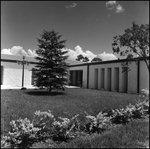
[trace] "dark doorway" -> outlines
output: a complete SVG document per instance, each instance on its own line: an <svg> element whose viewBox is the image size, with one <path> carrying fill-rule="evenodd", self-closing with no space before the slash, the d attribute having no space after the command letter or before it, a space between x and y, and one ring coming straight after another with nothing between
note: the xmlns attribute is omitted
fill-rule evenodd
<svg viewBox="0 0 150 149"><path fill-rule="evenodd" d="M82 87L82 83L83 79L82 80L83 76L83 70L73 70L71 71L70 72L70 81L69 85L78 86Z"/></svg>
<svg viewBox="0 0 150 149"><path fill-rule="evenodd" d="M103 88L104 90L104 86L105 74L105 69L103 68L101 68L100 77L100 88Z"/></svg>
<svg viewBox="0 0 150 149"><path fill-rule="evenodd" d="M122 91L123 93L127 93L127 88L128 84L127 86L128 78L128 72L126 71L122 73Z"/></svg>
<svg viewBox="0 0 150 149"><path fill-rule="evenodd" d="M117 68L114 68L114 90L118 92L119 92L119 67L115 67Z"/></svg>
<svg viewBox="0 0 150 149"><path fill-rule="evenodd" d="M33 67L32 69L32 73L31 78L32 76L31 81L31 85L35 85L35 75L34 77L35 73L35 69Z"/></svg>
<svg viewBox="0 0 150 149"><path fill-rule="evenodd" d="M107 68L107 90L110 91L111 91L111 68Z"/></svg>
<svg viewBox="0 0 150 149"><path fill-rule="evenodd" d="M3 85L3 66L1 66L1 85Z"/></svg>
<svg viewBox="0 0 150 149"><path fill-rule="evenodd" d="M98 69L95 69L95 79L94 77L95 81L95 89L98 89Z"/></svg>

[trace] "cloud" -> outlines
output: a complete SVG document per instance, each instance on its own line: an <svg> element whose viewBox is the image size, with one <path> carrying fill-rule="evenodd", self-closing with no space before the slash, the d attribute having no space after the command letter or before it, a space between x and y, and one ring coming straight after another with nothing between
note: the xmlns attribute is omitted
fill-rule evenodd
<svg viewBox="0 0 150 149"><path fill-rule="evenodd" d="M3 49L1 52L1 54L7 54L12 55L11 50L12 49Z"/></svg>
<svg viewBox="0 0 150 149"><path fill-rule="evenodd" d="M64 49L62 50L67 50L68 52L66 55L70 56L67 58L70 60L76 60L77 56L80 54L82 54L85 58L85 56L89 58L90 61L89 62L94 58L97 57L101 58L103 61L112 60L114 60L118 59L114 54L110 53L103 52L103 53L97 55L92 52L88 50L84 51L82 50L82 46L81 48L78 44L74 49L75 50L69 49Z"/></svg>
<svg viewBox="0 0 150 149"><path fill-rule="evenodd" d="M98 54L98 57L102 59L102 61L113 60L119 59L113 54L111 53L102 52L104 53Z"/></svg>
<svg viewBox="0 0 150 149"><path fill-rule="evenodd" d="M78 45L77 45L74 50L66 48L67 49L63 49L68 51L68 53L66 55L70 56L67 58L70 60L76 60L77 56L80 54L82 54L85 58L85 56L89 58L90 62L95 56L96 58L96 55L90 51L88 50L84 52L82 49L82 47L81 47Z"/></svg>
<svg viewBox="0 0 150 149"><path fill-rule="evenodd" d="M110 1L106 2L106 7L109 11L110 10L114 9L117 3L116 1Z"/></svg>
<svg viewBox="0 0 150 149"><path fill-rule="evenodd" d="M19 46L13 46L11 49L12 56L13 55L18 55L21 50L24 54L26 52L23 52L23 47Z"/></svg>
<svg viewBox="0 0 150 149"><path fill-rule="evenodd" d="M18 46L14 46L10 49L3 49L1 52L1 54L17 55L21 56L25 55L23 56L27 56L32 57L37 56L36 51L37 50L33 50L33 51L29 49L28 49L27 53L23 48L24 47Z"/></svg>
<svg viewBox="0 0 150 149"><path fill-rule="evenodd" d="M66 6L67 9L74 8L77 6L77 3L73 2L72 4Z"/></svg>
<svg viewBox="0 0 150 149"><path fill-rule="evenodd" d="M82 48L78 45L75 47L75 53L76 51L77 55L84 53L83 52Z"/></svg>
<svg viewBox="0 0 150 149"><path fill-rule="evenodd" d="M109 1L107 2L106 3L106 9L109 10L115 10L116 13L120 13L124 11L123 7L117 2L115 1Z"/></svg>
<svg viewBox="0 0 150 149"><path fill-rule="evenodd" d="M119 4L116 6L116 12L119 13L124 11L123 7Z"/></svg>
<svg viewBox="0 0 150 149"><path fill-rule="evenodd" d="M27 54L32 57L37 56L36 50L33 50L33 51L30 49L28 49Z"/></svg>
<svg viewBox="0 0 150 149"><path fill-rule="evenodd" d="M66 51L67 49L68 53L66 55L70 56L67 58L70 60L76 60L77 56L80 54L81 54L85 57L88 57L90 61L89 62L94 58L97 57L101 58L103 61L112 60L118 59L117 58L114 54L110 53L103 52L103 53L97 55L92 52L89 50L84 51L78 44L74 49L74 50L66 48L62 49L62 50ZM18 46L14 46L10 49L3 49L1 52L1 54L17 55L23 56L24 54L24 56L33 57L37 56L36 49L33 50L29 49L28 48L27 52L22 48L24 47Z"/></svg>

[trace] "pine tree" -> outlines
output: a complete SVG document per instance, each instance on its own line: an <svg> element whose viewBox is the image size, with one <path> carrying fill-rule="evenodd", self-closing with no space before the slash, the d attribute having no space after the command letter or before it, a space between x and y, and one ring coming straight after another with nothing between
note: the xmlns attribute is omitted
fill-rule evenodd
<svg viewBox="0 0 150 149"><path fill-rule="evenodd" d="M67 78L68 74L68 64L64 61L66 60L68 56L64 55L68 52L64 50L62 50L65 46L65 44L66 40L61 40L59 39L63 36L62 35L58 35L59 32L56 33L54 30L50 31L45 31L45 29L41 35L40 34L41 38L39 39L37 39L39 44L38 45L39 48L38 48L37 52L38 56L34 58L40 62L35 66L35 85L38 87L46 87L49 92L50 92L54 89L60 89L64 90L64 86L67 84L68 80Z"/></svg>

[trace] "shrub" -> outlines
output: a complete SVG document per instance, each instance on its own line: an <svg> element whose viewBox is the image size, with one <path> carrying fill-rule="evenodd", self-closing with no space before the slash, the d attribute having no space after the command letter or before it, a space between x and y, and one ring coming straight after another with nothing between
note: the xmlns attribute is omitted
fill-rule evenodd
<svg viewBox="0 0 150 149"><path fill-rule="evenodd" d="M40 130L38 133L40 139L41 137L41 140L45 140L49 138L50 138L55 141L61 142L62 141L66 141L66 142L71 139L72 139L77 135L76 132L78 128L78 125L77 120L76 120L78 115L76 115L70 119L66 118L58 117L58 120L57 120L53 117L55 116L51 114L51 111L45 112L36 111L33 120L33 125L41 129Z"/></svg>
<svg viewBox="0 0 150 149"><path fill-rule="evenodd" d="M112 126L110 130L103 132L105 133L99 134L95 133L90 135L87 134L86 136L82 137L83 136L74 139L74 140L68 143L66 143L64 142L56 146L56 148L146 148L147 146L148 145L144 143L149 140L149 132L148 130L149 126L149 122L148 122L141 120L132 120L126 125L118 125ZM55 146L54 147L55 149Z"/></svg>
<svg viewBox="0 0 150 149"><path fill-rule="evenodd" d="M89 133L93 133L98 132L96 133L101 133L107 129L109 128L107 127L109 127L111 123L110 122L110 117L105 116L108 114L106 113L99 112L97 116L93 116L89 115L86 116L87 121L85 125L86 127L86 131Z"/></svg>
<svg viewBox="0 0 150 149"><path fill-rule="evenodd" d="M141 92L141 96L144 98L149 99L149 89L145 88L146 89L142 89Z"/></svg>
<svg viewBox="0 0 150 149"><path fill-rule="evenodd" d="M131 119L138 119L143 118L149 116L149 101L143 100L145 101L137 103L134 105L128 104L130 105L126 106L126 108L112 110L111 115L111 119L112 123L119 124L124 124L128 123Z"/></svg>
<svg viewBox="0 0 150 149"><path fill-rule="evenodd" d="M70 119L66 118L59 117L60 121L54 121L54 123L52 125L53 130L52 132L53 136L53 140L58 141L63 141L67 142L69 140L73 139L77 136L78 126L77 120L76 120L78 115L76 115Z"/></svg>
<svg viewBox="0 0 150 149"><path fill-rule="evenodd" d="M124 109L123 107L122 109L118 109L112 110L111 122L117 124L125 124L129 122L132 116L132 113L130 108Z"/></svg>
<svg viewBox="0 0 150 149"><path fill-rule="evenodd" d="M57 121L56 118L52 114L50 110L47 112L35 111L33 119L31 123L27 118L23 119L19 119L15 121L13 119L10 123L11 130L9 131L7 135L5 135L1 136L1 147L6 148L28 148L33 147L47 148L45 147L52 148L58 146L59 146L60 143L65 142L67 143L76 138L82 138L89 143L88 140L90 135L95 133L96 134L100 133L101 134L112 127L115 124L126 124L132 120L135 119L145 118L145 117L149 116L149 98L147 90L143 90L144 98L143 95L141 97L145 99L140 101L139 101L134 105L129 104L129 105L124 108L120 109L113 109L111 112L107 113L99 112L96 116L92 116L88 114L86 116L84 115L78 114L71 118L65 118L59 117L58 117ZM82 147L88 147L84 143Z"/></svg>
<svg viewBox="0 0 150 149"><path fill-rule="evenodd" d="M47 138L51 138L52 136L52 130L53 132L52 127L52 125L55 120L54 115L53 116L50 110L47 112L46 110L45 112L37 111L34 113L33 121L32 121L34 126L40 129L38 133L38 137L40 141L46 140Z"/></svg>
<svg viewBox="0 0 150 149"><path fill-rule="evenodd" d="M134 105L129 104L126 108L119 109L115 109L114 111L114 109L110 112L109 113L110 117L112 117L111 119L112 123L119 124L124 124L128 123L131 119L137 119L144 118L148 116L149 116L149 91L147 89L143 89L142 92L142 94L140 96L140 100L137 100L137 103Z"/></svg>
<svg viewBox="0 0 150 149"><path fill-rule="evenodd" d="M33 142L36 142L38 138L37 137L37 132L41 129L34 127L32 122L26 118L24 119L19 119L15 121L13 119L10 123L11 129L12 130L8 132L7 136L3 136L1 142L1 147L5 147L18 148L28 148L31 144L32 146Z"/></svg>

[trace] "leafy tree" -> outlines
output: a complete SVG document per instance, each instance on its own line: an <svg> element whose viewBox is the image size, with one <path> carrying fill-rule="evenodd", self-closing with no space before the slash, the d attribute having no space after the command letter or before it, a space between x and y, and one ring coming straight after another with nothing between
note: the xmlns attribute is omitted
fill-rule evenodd
<svg viewBox="0 0 150 149"><path fill-rule="evenodd" d="M65 46L65 44L66 40L61 40L59 39L63 36L62 35L58 35L58 31L57 34L54 30L50 31L45 31L45 29L41 35L40 34L41 38L36 40L38 40L38 47L39 47L37 51L38 56L34 58L40 62L35 66L35 85L38 87L46 87L49 92L50 92L54 89L60 89L64 90L64 85L66 85L68 80L67 77L68 73L67 68L68 70L68 64L64 61L66 60L68 56L65 56L63 55L67 53L67 51L62 50Z"/></svg>
<svg viewBox="0 0 150 149"><path fill-rule="evenodd" d="M96 58L93 58L91 62L101 62L103 60L98 57L94 57Z"/></svg>
<svg viewBox="0 0 150 149"><path fill-rule="evenodd" d="M89 61L88 57L85 56L84 58L82 54L79 54L76 59L78 61L88 62Z"/></svg>
<svg viewBox="0 0 150 149"><path fill-rule="evenodd" d="M149 64L148 60L149 50L149 24L143 24L139 25L135 22L132 22L132 27L125 30L123 35L121 35L113 37L112 49L114 53L120 54L120 56L126 56L126 62L122 64L124 65L122 66L126 66L127 69L128 67L128 62L133 59L138 60L142 58L146 64L146 65L149 71ZM123 47L125 48L122 48Z"/></svg>

